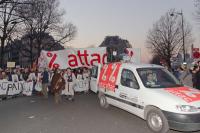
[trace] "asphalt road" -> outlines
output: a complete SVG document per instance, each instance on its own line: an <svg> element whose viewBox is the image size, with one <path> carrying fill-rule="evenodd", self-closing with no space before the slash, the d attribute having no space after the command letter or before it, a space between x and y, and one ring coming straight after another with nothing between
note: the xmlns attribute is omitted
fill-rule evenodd
<svg viewBox="0 0 200 133"><path fill-rule="evenodd" d="M152 133L148 128L145 121L127 112L115 107L111 106L107 109L104 109L99 106L98 100L96 95L92 93L88 94L77 94L74 102L69 101L65 100L60 104L55 104L52 96L47 100L37 96L31 97L18 97L14 99L5 100L0 102L0 133ZM179 132L170 130L169 133L181 133ZM200 133L200 132L194 132L196 133Z"/></svg>

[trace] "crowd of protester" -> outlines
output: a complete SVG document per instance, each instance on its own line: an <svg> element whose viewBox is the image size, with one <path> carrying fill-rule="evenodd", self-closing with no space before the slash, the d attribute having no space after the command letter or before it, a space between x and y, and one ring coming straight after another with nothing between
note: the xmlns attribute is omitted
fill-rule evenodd
<svg viewBox="0 0 200 133"><path fill-rule="evenodd" d="M54 94L55 102L58 103L62 102L63 97L69 100L74 101L74 96L75 92L74 89L77 84L82 80L83 81L85 86L83 91L86 93L89 91L90 73L90 69L83 67L81 68L74 69L68 68L63 70L59 69L48 70L47 68L42 69L40 70L36 69L24 68L20 68L8 69L4 70L0 69L0 80L16 82L21 81L29 82L33 82L33 94L42 94L47 100L49 93ZM172 71L176 78L180 80L183 84L200 90L200 61L199 61L192 67L187 67L187 64L184 64L179 67L178 67Z"/></svg>
<svg viewBox="0 0 200 133"><path fill-rule="evenodd" d="M55 102L58 103L62 101L62 97L69 100L74 101L74 93L75 95L74 89L75 85L81 80L79 79L83 80L86 85L84 89L85 94L89 91L89 87L90 71L89 69L84 67L85 68L70 69L72 68L63 69L65 70L57 69L49 70L46 68L40 70L27 68L20 68L8 69L4 70L0 69L0 80L16 82L21 81L29 82L33 82L33 94L41 94L47 99L49 94L54 94L55 98Z"/></svg>
<svg viewBox="0 0 200 133"><path fill-rule="evenodd" d="M177 67L174 71L173 69L173 73L177 79L178 79L185 85L195 88L200 90L200 61L197 61L192 67L188 67L187 64L184 64L179 67Z"/></svg>

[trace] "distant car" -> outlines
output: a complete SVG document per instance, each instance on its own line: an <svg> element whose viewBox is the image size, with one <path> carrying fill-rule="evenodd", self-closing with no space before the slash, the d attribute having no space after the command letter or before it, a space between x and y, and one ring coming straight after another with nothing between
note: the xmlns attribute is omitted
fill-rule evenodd
<svg viewBox="0 0 200 133"><path fill-rule="evenodd" d="M167 70L161 66L149 64L144 65L144 64L137 65L132 63L121 63L120 62L116 63L106 64L102 66L97 66L92 69L91 84L91 90L98 93L100 104L103 107L107 108L109 104L118 107L138 116L146 121L148 126L153 132L162 133L166 133L169 129L173 129L181 131L195 131L200 130L200 91L183 85Z"/></svg>

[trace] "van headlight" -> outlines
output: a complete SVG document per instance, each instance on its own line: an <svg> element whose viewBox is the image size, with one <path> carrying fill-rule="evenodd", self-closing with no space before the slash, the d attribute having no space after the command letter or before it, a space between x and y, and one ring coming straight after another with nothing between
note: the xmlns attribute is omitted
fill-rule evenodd
<svg viewBox="0 0 200 133"><path fill-rule="evenodd" d="M188 105L177 105L176 107L179 111L186 112L198 112L199 110L197 107Z"/></svg>

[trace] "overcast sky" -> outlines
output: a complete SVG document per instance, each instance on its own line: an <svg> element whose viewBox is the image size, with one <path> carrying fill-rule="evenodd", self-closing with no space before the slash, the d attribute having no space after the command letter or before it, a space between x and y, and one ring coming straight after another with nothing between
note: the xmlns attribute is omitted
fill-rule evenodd
<svg viewBox="0 0 200 133"><path fill-rule="evenodd" d="M195 11L194 0L60 0L60 4L61 8L65 9L66 13L65 19L78 27L78 33L74 40L69 43L66 43L66 46L71 46L79 48L87 47L92 45L99 46L103 40L105 36L110 35L117 35L124 39L126 39L131 43L133 47L142 49L142 60L147 61L149 58L147 51L145 47L146 43L146 37L148 31L156 21L170 9L174 8L178 11L182 10L185 18L193 27L193 33L195 40L194 44L200 48L200 38L198 38L200 34L200 25L198 26L195 21L193 14Z"/></svg>

